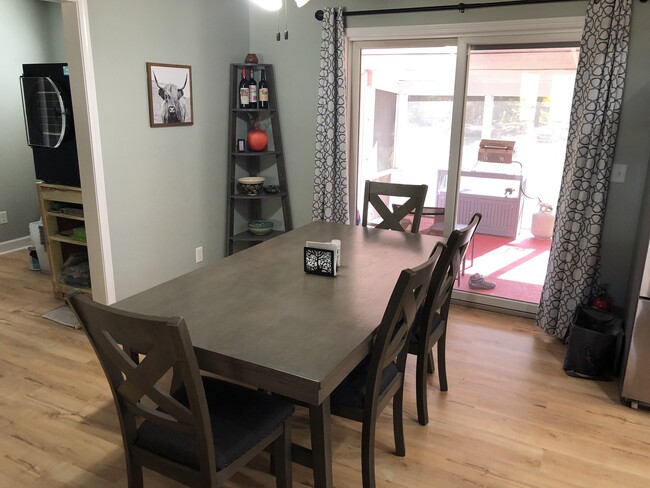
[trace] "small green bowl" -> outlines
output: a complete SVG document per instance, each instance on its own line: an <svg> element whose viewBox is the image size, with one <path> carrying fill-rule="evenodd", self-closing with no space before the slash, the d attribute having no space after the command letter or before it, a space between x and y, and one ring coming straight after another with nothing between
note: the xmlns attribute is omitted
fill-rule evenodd
<svg viewBox="0 0 650 488"><path fill-rule="evenodd" d="M270 233L273 229L273 225L274 225L272 221L264 220L253 220L248 223L248 230L255 235L261 236Z"/></svg>
<svg viewBox="0 0 650 488"><path fill-rule="evenodd" d="M77 241L84 242L86 241L86 232L85 227L77 227L72 230L72 239Z"/></svg>

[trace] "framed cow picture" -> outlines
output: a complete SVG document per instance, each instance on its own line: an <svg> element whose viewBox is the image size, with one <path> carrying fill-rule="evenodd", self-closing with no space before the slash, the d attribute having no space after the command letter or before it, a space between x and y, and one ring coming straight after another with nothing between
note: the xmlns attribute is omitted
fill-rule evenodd
<svg viewBox="0 0 650 488"><path fill-rule="evenodd" d="M150 121L150 127L165 127L189 125L193 125L193 106L192 87L191 66L154 63L146 62Z"/></svg>

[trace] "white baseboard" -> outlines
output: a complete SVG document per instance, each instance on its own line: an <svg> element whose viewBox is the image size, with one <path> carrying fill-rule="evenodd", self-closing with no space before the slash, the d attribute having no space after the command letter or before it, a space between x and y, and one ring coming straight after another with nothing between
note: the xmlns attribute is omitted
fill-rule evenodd
<svg viewBox="0 0 650 488"><path fill-rule="evenodd" d="M0 242L0 255L20 250L25 249L29 246L31 241L30 236L23 237L4 242Z"/></svg>

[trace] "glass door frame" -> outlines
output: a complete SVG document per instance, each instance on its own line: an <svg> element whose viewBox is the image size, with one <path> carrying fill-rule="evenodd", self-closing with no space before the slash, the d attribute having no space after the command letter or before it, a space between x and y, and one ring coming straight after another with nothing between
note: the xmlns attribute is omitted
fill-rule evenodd
<svg viewBox="0 0 650 488"><path fill-rule="evenodd" d="M447 167L449 171L447 193L456 194L459 183L457 173L453 168L452 162L460 159L462 127L462 116L464 108L464 75L466 68L467 57L465 51L459 56L459 42L464 50L468 47L459 40L448 38L425 39L357 41L352 43L350 51L351 74L349 83L351 94L350 112L351 142L352 150L348 151L350 166L350 186L349 193L351 213L357 208L358 194L357 195L360 143L359 125L361 96L358 82L352 80L360 80L361 74L361 53L362 49L439 47L446 45L457 45L454 93L463 93L460 103L454 98L452 112L452 120L449 161ZM456 199L447 199L445 210L445 215L455 215ZM454 219L445 219L444 235L448 236L454 228ZM351 215L351 222L354 222L354 215Z"/></svg>
<svg viewBox="0 0 650 488"><path fill-rule="evenodd" d="M447 194L456 196L446 200L446 214L454 218L445 219L444 235L448 236L454 228L461 161L463 123L469 50L475 46L508 47L538 45L550 45L554 43L579 42L584 24L584 17L565 17L553 19L531 19L478 23L465 23L444 25L349 28L346 32L348 59L348 86L350 90L348 126L350 130L349 147L349 195L351 213L357 208L359 120L360 95L359 86L362 48L417 47L454 43L457 47L457 55L454 99L452 107L452 119ZM455 290L452 298L462 303L511 314L534 317L538 308L537 304ZM351 223L356 217L351 214Z"/></svg>

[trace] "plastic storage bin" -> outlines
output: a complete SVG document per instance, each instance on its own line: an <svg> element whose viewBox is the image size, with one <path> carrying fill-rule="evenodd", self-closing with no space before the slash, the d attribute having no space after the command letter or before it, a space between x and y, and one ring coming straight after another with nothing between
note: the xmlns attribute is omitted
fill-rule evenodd
<svg viewBox="0 0 650 488"><path fill-rule="evenodd" d="M50 269L47 252L45 246L42 220L37 221L29 224L30 238L33 246L34 246L38 259L41 271L49 273Z"/></svg>

